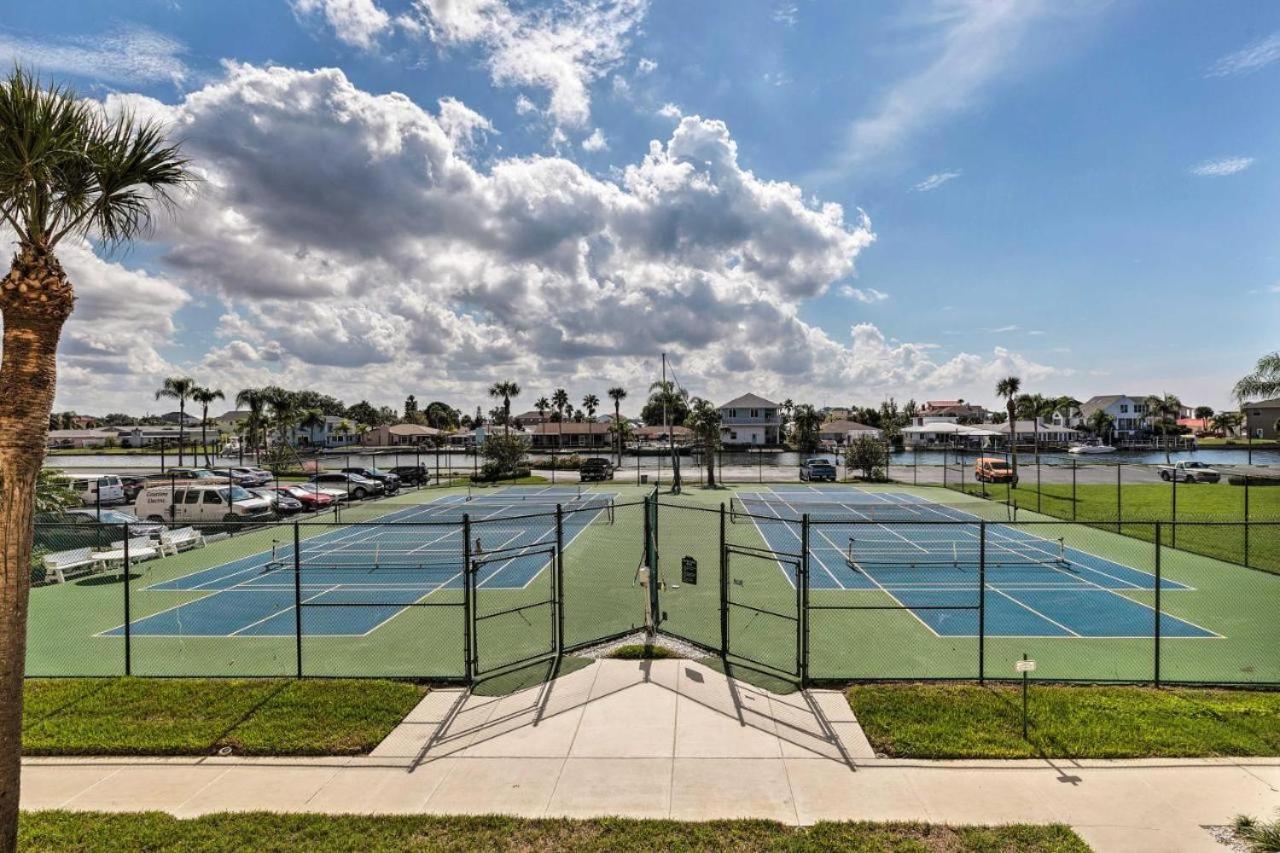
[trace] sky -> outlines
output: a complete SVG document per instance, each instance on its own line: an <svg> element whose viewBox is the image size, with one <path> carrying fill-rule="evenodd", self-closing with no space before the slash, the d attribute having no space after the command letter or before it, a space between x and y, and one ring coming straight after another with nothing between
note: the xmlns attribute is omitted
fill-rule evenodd
<svg viewBox="0 0 1280 853"><path fill-rule="evenodd" d="M564 386L574 400L621 384L637 408L665 353L687 391L720 403L745 391L825 405L959 398L993 404L997 379L1018 374L1026 390L1052 395L1176 393L1187 404L1228 407L1230 386L1264 353L1280 347L1280 3L999 0L858 4L813 0L685 3L662 0L134 0L127 4L84 1L11 6L0 21L0 62L20 62L98 102L110 116L126 112L165 123L200 178L146 240L110 254L89 239L60 248L79 300L62 338L56 408L90 413L162 411L153 394L165 375L188 375L227 394L269 382L399 407L407 394L473 409L493 380L516 380L524 390L516 408Z"/></svg>

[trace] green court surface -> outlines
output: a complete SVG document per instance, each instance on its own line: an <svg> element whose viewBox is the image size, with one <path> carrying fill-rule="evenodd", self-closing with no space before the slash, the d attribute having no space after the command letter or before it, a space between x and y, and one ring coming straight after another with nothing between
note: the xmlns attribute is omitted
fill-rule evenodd
<svg viewBox="0 0 1280 853"><path fill-rule="evenodd" d="M1162 637L1155 640L1155 584L1107 591L1105 601L1152 614L1151 628L1133 636L1080 636L1011 628L1007 614L998 631L947 633L926 605L904 606L902 592L868 583L864 588L823 588L811 582L805 616L796 584L801 524L791 534L731 517L730 498L762 487L754 485L739 490L692 487L679 496L660 495L653 523L659 629L719 653L726 639L730 660L777 674L798 677L805 662L810 680L976 678L981 654L986 678L1013 678L1013 662L1025 653L1038 661L1037 677L1046 679L1152 681L1158 664L1161 680L1230 683L1280 683L1279 577L1167 546L1160 549ZM134 565L130 590L130 673L157 676L287 676L303 676L465 678L467 612L461 584L439 584L407 603L402 589L390 614L369 630L340 634L307 628L335 618L329 610L375 606L379 600L340 599L327 607L304 605L301 642L292 630L252 634L253 619L213 636L192 623L150 634L148 618L223 592L182 582L194 573L215 570L292 543L292 524L247 532L194 550ZM554 651L556 619L563 617L563 647L569 648L644 627L645 594L636 577L646 555L645 489L607 483L594 491L613 495L614 512L564 529L562 614L557 613L554 572L531 571L526 583L476 586L470 639L479 675ZM117 675L125 672L124 591L117 571L32 589L28 655L29 675ZM1033 537L1154 578L1157 548L1142 538L1020 511L1014 527L1004 505L936 487L862 486L870 500L879 491L946 508L947 512ZM304 554L308 538L343 536L350 527L442 501L462 501L463 490L410 492L345 514L341 524L300 524ZM405 546L422 547L442 534L437 524L397 523L395 534ZM924 578L979 592L976 576L961 565ZM1032 583L1011 597L1025 605L1062 587ZM888 521L875 524L881 535L920 539L920 531ZM994 584L981 590L994 614L1012 598ZM487 522L509 538L520 532L507 518ZM505 537L483 531L485 550ZM1173 630L1180 625L1195 626L1194 637ZM696 565L696 583L682 571ZM292 622L291 609L276 618Z"/></svg>

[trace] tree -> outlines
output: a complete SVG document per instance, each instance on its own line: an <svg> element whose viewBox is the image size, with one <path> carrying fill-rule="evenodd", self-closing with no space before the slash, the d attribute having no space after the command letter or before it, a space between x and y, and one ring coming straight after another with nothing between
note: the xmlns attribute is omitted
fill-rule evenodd
<svg viewBox="0 0 1280 853"><path fill-rule="evenodd" d="M267 401L262 389L248 388L240 390L235 399L235 405L239 408L247 409L249 414L246 419L245 428L247 439L254 447L255 462L258 458L258 454L261 443L265 443L265 410ZM260 435L263 441L259 442Z"/></svg>
<svg viewBox="0 0 1280 853"><path fill-rule="evenodd" d="M620 411L621 401L627 397L627 391L622 386L616 386L607 389L607 396L613 401L615 409L614 425L616 426L621 420L621 416ZM614 430L617 449L617 454L618 466L622 466L623 444L623 432L620 428Z"/></svg>
<svg viewBox="0 0 1280 853"><path fill-rule="evenodd" d="M1017 412L1017 399L1021 385L1020 378L1013 376L1002 379L997 383L995 391L996 395L1005 398L1010 437L1009 442L1011 457L1012 478L1011 482L1012 487L1016 488L1017 479L1017 432L1016 428Z"/></svg>
<svg viewBox="0 0 1280 853"><path fill-rule="evenodd" d="M593 447L593 436L595 417L595 412L598 410L600 402L598 397L593 394L584 395L582 406L585 411L589 426L589 445Z"/></svg>
<svg viewBox="0 0 1280 853"><path fill-rule="evenodd" d="M551 399L552 404L556 410L558 417L558 421L561 425L558 428L558 439L557 446L559 450L563 445L563 427L564 411L570 404L568 395L565 389L561 388L557 388L553 393Z"/></svg>
<svg viewBox="0 0 1280 853"><path fill-rule="evenodd" d="M509 477L518 477L523 474L524 462L528 449L524 436L496 435L486 439L481 452L485 461L481 474L486 481L492 481Z"/></svg>
<svg viewBox="0 0 1280 853"><path fill-rule="evenodd" d="M62 471L42 467L37 478L35 493L34 510L38 513L54 512L79 504L79 496L70 488L69 481L64 479Z"/></svg>
<svg viewBox="0 0 1280 853"><path fill-rule="evenodd" d="M407 422L413 422L418 413L418 405L415 396L411 394L407 396L404 405L404 412L403 419Z"/></svg>
<svg viewBox="0 0 1280 853"><path fill-rule="evenodd" d="M1216 431L1220 432L1226 437L1231 437L1241 425L1243 418L1241 414L1237 412L1220 412L1213 416L1211 423L1211 427Z"/></svg>
<svg viewBox="0 0 1280 853"><path fill-rule="evenodd" d="M271 420L277 434L277 440L281 445L290 444L289 437L289 430L296 424L299 411L296 396L290 391L278 386L268 386L262 389L267 404L270 408L271 414Z"/></svg>
<svg viewBox="0 0 1280 853"><path fill-rule="evenodd" d="M326 422L326 417L323 411L317 407L303 410L298 418L298 427L308 430L309 436L313 436L316 428L322 428Z"/></svg>
<svg viewBox="0 0 1280 853"><path fill-rule="evenodd" d="M862 435L849 443L845 449L845 464L847 469L855 469L860 471L864 480L880 482L885 480L889 458L887 444L869 435Z"/></svg>
<svg viewBox="0 0 1280 853"><path fill-rule="evenodd" d="M1091 414L1086 423L1087 428L1103 440L1109 443L1111 430L1114 424L1114 418L1104 410L1099 408Z"/></svg>
<svg viewBox="0 0 1280 853"><path fill-rule="evenodd" d="M354 422L375 425L381 425L380 420L382 416L381 412L367 401L363 400L347 408L341 415Z"/></svg>
<svg viewBox="0 0 1280 853"><path fill-rule="evenodd" d="M185 423L185 409L186 401L191 398L193 392L199 387L191 377L166 377L163 382L161 388L155 392L155 399L170 398L178 400L179 416L179 431L178 462L179 466L184 465Z"/></svg>
<svg viewBox="0 0 1280 853"><path fill-rule="evenodd" d="M1233 388L1233 396L1241 405L1251 400L1280 396L1280 350L1261 357L1256 364L1253 372L1239 380Z"/></svg>
<svg viewBox="0 0 1280 853"><path fill-rule="evenodd" d="M201 405L201 443L204 450L206 465L211 464L208 448L207 436L208 416L209 404L216 400L225 399L223 392L219 389L212 389L201 386L196 388L191 394L191 398Z"/></svg>
<svg viewBox="0 0 1280 853"><path fill-rule="evenodd" d="M802 404L794 407L792 415L793 425L792 442L800 454L809 454L814 452L820 447L820 439L819 434L822 423L821 416L811 404Z"/></svg>
<svg viewBox="0 0 1280 853"><path fill-rule="evenodd" d="M675 383L669 381L658 381L650 384L648 400L640 413L645 425L683 425L688 412L688 392L676 387ZM666 423L664 424L664 405L665 411Z"/></svg>
<svg viewBox="0 0 1280 853"><path fill-rule="evenodd" d="M457 429L460 425L460 413L448 404L442 401L432 401L425 408L426 425L436 429L443 430Z"/></svg>
<svg viewBox="0 0 1280 853"><path fill-rule="evenodd" d="M1169 439L1181 408L1181 403L1176 396L1169 394L1151 395L1144 399L1144 403L1148 417L1151 421L1152 430L1162 435L1167 464L1171 464L1171 449Z"/></svg>
<svg viewBox="0 0 1280 853"><path fill-rule="evenodd" d="M1056 398L1047 398L1039 394L1024 394L1018 398L1016 410L1019 417L1031 420L1033 428L1033 447L1037 462L1039 455L1038 427L1042 418L1051 416L1057 409Z"/></svg>
<svg viewBox="0 0 1280 853"><path fill-rule="evenodd" d="M17 251L0 286L0 314L3 320L3 355L0 364L0 530L0 663L0 851L16 847L22 716L22 692L35 496L56 385L56 353L63 325L73 310L75 294L55 251L63 240L88 238L109 249L124 246L150 229L155 208L169 206L176 190L193 179L177 147L170 145L160 124L123 112L111 118L100 106L59 85L44 87L31 73L15 68L0 85L0 221L15 233Z"/></svg>
<svg viewBox="0 0 1280 853"><path fill-rule="evenodd" d="M793 400L788 397L781 402L780 407L779 442L786 442L787 427L795 407Z"/></svg>
<svg viewBox="0 0 1280 853"><path fill-rule="evenodd" d="M694 439L701 444L707 471L707 486L716 487L715 470L716 450L720 448L721 436L721 416L719 410L709 401L695 396L689 403L689 412L684 425L693 432Z"/></svg>
<svg viewBox="0 0 1280 853"><path fill-rule="evenodd" d="M512 380L493 383L488 390L488 396L502 400L503 423L505 428L504 435L510 436L511 399L521 393L520 386Z"/></svg>

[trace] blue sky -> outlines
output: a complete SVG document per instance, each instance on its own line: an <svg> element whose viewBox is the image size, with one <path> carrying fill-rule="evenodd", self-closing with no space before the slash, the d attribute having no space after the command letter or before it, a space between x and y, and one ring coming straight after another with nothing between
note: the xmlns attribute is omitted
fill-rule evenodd
<svg viewBox="0 0 1280 853"><path fill-rule="evenodd" d="M83 298L67 333L58 405L85 411L155 408L148 396L164 374L190 373L227 391L272 380L395 405L408 393L471 408L493 378L516 378L531 398L564 384L576 397L621 382L638 397L667 349L690 391L715 399L747 390L828 404L875 403L885 396L990 400L995 378L1013 372L1044 394L1176 392L1187 402L1226 406L1230 384L1276 342L1280 309L1280 163L1280 5L1255 3L691 3L567 0L550 3L330 0L140 1L12 8L0 24L0 57L26 62L116 109L129 108L171 123L207 181L173 221L126 255L102 258L75 246L68 264Z"/></svg>

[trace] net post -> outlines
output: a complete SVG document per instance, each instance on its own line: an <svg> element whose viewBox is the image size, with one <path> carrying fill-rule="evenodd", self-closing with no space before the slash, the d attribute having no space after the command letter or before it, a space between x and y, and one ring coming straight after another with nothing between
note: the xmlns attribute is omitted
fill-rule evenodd
<svg viewBox="0 0 1280 853"><path fill-rule="evenodd" d="M469 683L473 682L475 657L474 640L474 605L472 585L473 581L471 554L471 522L469 513L464 513L462 519L463 549L463 566L462 570L464 622L463 638L464 646L464 678Z"/></svg>
<svg viewBox="0 0 1280 853"><path fill-rule="evenodd" d="M721 638L720 649L722 657L726 656L728 652L728 568L727 564L728 560L726 526L726 507L722 501L719 508L719 577L718 590L720 599L719 604L720 634Z"/></svg>
<svg viewBox="0 0 1280 853"><path fill-rule="evenodd" d="M561 504L557 504L555 514L555 522L556 552L554 560L555 582L555 601L556 615L554 644L558 658L563 652L564 644L564 565L563 560L564 540L563 509Z"/></svg>
<svg viewBox="0 0 1280 853"><path fill-rule="evenodd" d="M985 598L986 546L987 536L986 521L982 519L979 523L979 556L978 619L978 676L979 684L985 683Z"/></svg>
<svg viewBox="0 0 1280 853"><path fill-rule="evenodd" d="M1157 521L1155 525L1155 541L1154 568L1155 578L1153 618L1155 623L1153 632L1154 644L1153 677L1154 686L1159 687L1161 683L1161 612L1162 562L1161 558L1162 552L1161 538L1162 538L1161 522Z"/></svg>
<svg viewBox="0 0 1280 853"><path fill-rule="evenodd" d="M809 554L810 532L810 516L805 512L802 516L801 545L802 550L797 587L797 632L797 670L802 687L808 684L808 635L807 618L810 558Z"/></svg>
<svg viewBox="0 0 1280 853"><path fill-rule="evenodd" d="M293 524L293 552L294 586L295 634L295 652L296 678L301 679L303 674L302 653L302 624L301 609L302 605L301 586L300 527L296 519Z"/></svg>
<svg viewBox="0 0 1280 853"><path fill-rule="evenodd" d="M129 525L127 522L123 527L123 581L124 627L123 625L125 650L124 671L126 676L132 675L131 642L131 602L130 595L131 579L129 545Z"/></svg>

